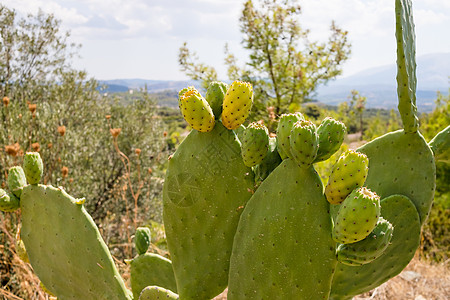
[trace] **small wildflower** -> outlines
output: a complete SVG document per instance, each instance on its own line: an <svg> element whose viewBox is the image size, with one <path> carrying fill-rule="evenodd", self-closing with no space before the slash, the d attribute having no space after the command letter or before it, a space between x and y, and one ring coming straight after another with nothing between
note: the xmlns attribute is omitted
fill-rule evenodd
<svg viewBox="0 0 450 300"><path fill-rule="evenodd" d="M120 135L121 129L122 128L114 128L110 129L110 131L111 135L115 138L118 137L119 133Z"/></svg>
<svg viewBox="0 0 450 300"><path fill-rule="evenodd" d="M108 121L111 117L111 115L106 115L105 117Z"/></svg>
<svg viewBox="0 0 450 300"><path fill-rule="evenodd" d="M7 108L10 102L10 99L9 98L5 96L4 98L3 96L3 103Z"/></svg>
<svg viewBox="0 0 450 300"><path fill-rule="evenodd" d="M168 133L167 131L164 131L163 134L164 137L167 137Z"/></svg>
<svg viewBox="0 0 450 300"><path fill-rule="evenodd" d="M20 150L20 145L17 143L10 145L6 145L5 148L5 152L9 155L14 157L17 156L17 155Z"/></svg>
<svg viewBox="0 0 450 300"><path fill-rule="evenodd" d="M70 178L69 181L71 183L73 183L74 179L72 178Z"/></svg>
<svg viewBox="0 0 450 300"><path fill-rule="evenodd" d="M57 130L60 135L63 136L64 136L66 132L66 128L63 124L62 126L58 126Z"/></svg>
<svg viewBox="0 0 450 300"><path fill-rule="evenodd" d="M36 143L32 143L31 147L32 147L35 152L39 152L40 148L40 145L37 141Z"/></svg>
<svg viewBox="0 0 450 300"><path fill-rule="evenodd" d="M65 178L68 176L69 171L68 167L64 166L61 168L62 177Z"/></svg>
<svg viewBox="0 0 450 300"><path fill-rule="evenodd" d="M22 114L19 114L18 117L20 120L22 118Z"/></svg>
<svg viewBox="0 0 450 300"><path fill-rule="evenodd" d="M137 148L135 150L136 155L139 156L141 152L141 149Z"/></svg>
<svg viewBox="0 0 450 300"><path fill-rule="evenodd" d="M153 172L151 168L148 168L148 173L151 174L153 173L151 172Z"/></svg>
<svg viewBox="0 0 450 300"><path fill-rule="evenodd" d="M28 105L29 111L33 114L35 113L37 106L38 105L29 103Z"/></svg>

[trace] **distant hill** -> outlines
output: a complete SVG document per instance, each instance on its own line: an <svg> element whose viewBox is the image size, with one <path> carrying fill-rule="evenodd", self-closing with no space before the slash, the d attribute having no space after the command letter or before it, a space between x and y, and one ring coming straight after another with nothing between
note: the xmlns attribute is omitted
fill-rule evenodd
<svg viewBox="0 0 450 300"><path fill-rule="evenodd" d="M367 97L367 107L372 108L383 108L387 109L396 108L397 104L396 79L396 66L394 63L389 65L368 69L351 76L340 78L330 82L325 86L320 87L314 98L320 102L331 105L336 105L344 101L348 101L351 90L355 89L359 91L361 95ZM417 58L417 78L418 83L417 92L417 104L420 112L428 112L433 109L437 90L447 95L450 84L449 80L450 72L450 53L435 53L421 56ZM116 79L100 81L101 84L108 86L104 91L107 92L123 92L133 89L138 89L146 87L150 93L160 93L166 91L178 91L187 86L193 85L199 87L199 82L191 80L183 81L148 80L142 79Z"/></svg>

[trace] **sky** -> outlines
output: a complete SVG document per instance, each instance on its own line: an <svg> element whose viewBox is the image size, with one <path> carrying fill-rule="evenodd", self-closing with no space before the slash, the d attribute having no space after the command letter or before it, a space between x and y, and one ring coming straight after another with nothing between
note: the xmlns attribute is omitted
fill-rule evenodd
<svg viewBox="0 0 450 300"><path fill-rule="evenodd" d="M200 61L215 67L219 74L219 79L226 79L226 68L224 64L224 46L227 42L230 50L236 55L241 66L245 63L248 54L242 46L238 20L243 7L244 0L2 0L2 4L17 11L19 15L36 14L40 8L43 12L53 14L62 21L61 26L63 30L71 33L70 41L82 45L78 57L74 59L73 64L77 69L86 70L90 76L100 80L137 78L159 80L187 80L187 76L181 72L178 63L178 51L184 42L188 43L189 49L197 53ZM332 20L343 29L349 31L349 39L352 44L352 55L343 68L343 78L369 68L395 63L395 29L394 0L299 0L303 10L298 20L304 29L309 29L311 40L324 41L328 39L330 25ZM434 0L414 0L413 5L414 20L416 27L416 38L417 56L433 53L450 53L450 1Z"/></svg>

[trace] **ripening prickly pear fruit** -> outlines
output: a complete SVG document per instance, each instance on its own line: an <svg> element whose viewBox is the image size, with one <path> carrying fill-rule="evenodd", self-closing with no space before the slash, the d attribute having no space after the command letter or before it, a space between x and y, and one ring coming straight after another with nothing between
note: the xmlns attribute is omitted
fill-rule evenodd
<svg viewBox="0 0 450 300"><path fill-rule="evenodd" d="M332 204L340 204L354 189L363 185L368 173L368 159L366 155L352 150L348 150L341 156L333 167L325 190L325 194L328 201Z"/></svg>
<svg viewBox="0 0 450 300"><path fill-rule="evenodd" d="M380 197L375 193L364 187L359 188L354 190L341 204L338 212L336 216L334 226L332 232L332 236L335 241L339 243L345 244L358 242L368 236L375 227L378 221L380 214Z"/></svg>
<svg viewBox="0 0 450 300"><path fill-rule="evenodd" d="M4 191L6 190L0 189L0 211L7 212L12 212L16 210L20 207L20 200L14 194Z"/></svg>
<svg viewBox="0 0 450 300"><path fill-rule="evenodd" d="M222 111L222 106L225 95L229 87L227 83L222 82L214 81L209 84L205 97L206 100L209 104L210 105L216 120L220 118Z"/></svg>
<svg viewBox="0 0 450 300"><path fill-rule="evenodd" d="M254 122L249 125L245 130L242 137L241 144L242 155L245 166L251 167L255 166L262 162L268 151L269 145L269 137L267 128L262 124Z"/></svg>
<svg viewBox="0 0 450 300"><path fill-rule="evenodd" d="M223 101L222 122L225 127L229 129L235 129L239 127L245 120L248 116L252 105L253 97L253 89L251 84L247 82L238 81L234 81L228 89Z"/></svg>
<svg viewBox="0 0 450 300"><path fill-rule="evenodd" d="M277 148L281 158L284 159L291 156L290 147L290 141L289 137L291 133L291 130L295 122L305 119L301 113L297 112L297 113L284 114L280 117L277 129L277 141L278 143Z"/></svg>
<svg viewBox="0 0 450 300"><path fill-rule="evenodd" d="M339 262L351 266L357 266L367 264L380 257L388 246L392 238L394 228L391 223L381 217L380 217L376 226L370 234L364 239L358 242L349 244L341 244L337 249L337 257Z"/></svg>
<svg viewBox="0 0 450 300"><path fill-rule="evenodd" d="M13 194L19 198L20 198L23 188L27 185L26 178L23 168L19 166L14 166L9 169L7 181L8 186L10 190Z"/></svg>
<svg viewBox="0 0 450 300"><path fill-rule="evenodd" d="M146 253L150 245L151 241L151 233L149 228L147 227L139 227L136 229L135 238L135 243L136 249L139 255Z"/></svg>
<svg viewBox="0 0 450 300"><path fill-rule="evenodd" d="M43 172L43 163L39 153L37 152L29 152L25 154L23 164L23 169L27 180L29 184L38 184L42 176Z"/></svg>
<svg viewBox="0 0 450 300"><path fill-rule="evenodd" d="M188 86L190 87L186 87L180 90L178 94L178 95L179 100L183 94L188 91L195 90L195 87L193 86Z"/></svg>
<svg viewBox="0 0 450 300"><path fill-rule="evenodd" d="M306 168L311 165L315 158L317 153L318 147L318 136L316 132L316 127L312 122L305 120L297 121L293 126L291 130L290 139L290 150L292 157L297 163L301 167Z"/></svg>
<svg viewBox="0 0 450 300"><path fill-rule="evenodd" d="M189 124L193 128L201 132L207 132L211 131L214 127L215 123L214 116L210 106L207 102L195 88L191 88L193 89L189 89L180 96L179 103L180 109L182 113L184 118Z"/></svg>
<svg viewBox="0 0 450 300"><path fill-rule="evenodd" d="M344 139L344 136L347 130L345 125L341 122L327 116L321 123L317 129L317 133L319 137L319 146L316 158L314 162L318 162L323 161L331 157L340 147Z"/></svg>

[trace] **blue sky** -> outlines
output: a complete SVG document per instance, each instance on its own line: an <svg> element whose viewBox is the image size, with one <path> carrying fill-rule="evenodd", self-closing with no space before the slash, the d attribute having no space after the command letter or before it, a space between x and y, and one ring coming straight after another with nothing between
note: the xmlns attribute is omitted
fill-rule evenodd
<svg viewBox="0 0 450 300"><path fill-rule="evenodd" d="M188 42L190 49L197 52L200 60L216 67L221 78L226 79L226 69L223 63L224 56L223 51L226 42L238 58L241 64L245 61L246 53L240 45L241 37L238 21L244 0L46 0L2 0L3 5L16 10L19 14L36 13L40 8L47 13L52 13L62 21L62 29L71 31L71 41L82 45L79 58L74 59L74 67L85 70L92 76L99 79L134 78L162 80L183 80L188 78L179 70L177 60L178 50L184 41ZM345 63L343 76L351 75L367 68L395 63L395 39L394 0L301 0L302 14L299 20L303 27L311 30L311 38L320 41L326 41L331 20L335 20L340 27L349 31L349 38L353 46L350 60ZM416 24L417 46L417 55L450 51L450 1L434 0L417 0L413 2L414 19Z"/></svg>

